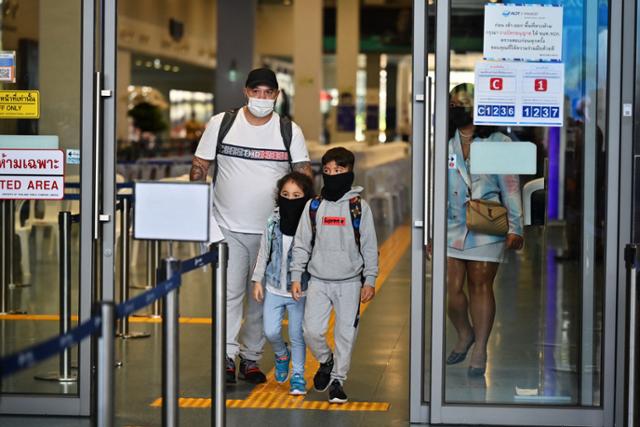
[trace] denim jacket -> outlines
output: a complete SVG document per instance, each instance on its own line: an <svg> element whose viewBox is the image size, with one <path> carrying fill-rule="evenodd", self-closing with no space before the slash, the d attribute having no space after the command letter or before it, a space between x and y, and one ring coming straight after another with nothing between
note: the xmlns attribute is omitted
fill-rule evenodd
<svg viewBox="0 0 640 427"><path fill-rule="evenodd" d="M518 175L475 174L471 175L468 170L463 157L462 148L458 132L458 130L448 143L449 156L456 160L450 160L448 168L448 180L447 227L448 246L461 250L477 247L505 240L505 236L496 236L469 231L466 226L466 207L471 191L473 199L490 200L500 202L507 208L509 227L508 233L523 236L523 220L521 194ZM475 138L473 142L480 144L484 141L503 142L507 143L511 140L502 133L495 132L486 139Z"/></svg>
<svg viewBox="0 0 640 427"><path fill-rule="evenodd" d="M268 220L267 225L261 240L261 244L256 263L252 277L252 281L263 282L263 286L268 286L285 291L284 287L281 282L281 273L283 250L283 235L280 229L279 224L280 218L277 209ZM305 273L302 277L301 283L303 292L307 290L309 278L309 274ZM291 272L288 270L287 275L286 292L291 292ZM292 242L287 255L288 265L291 265L292 251L294 245Z"/></svg>

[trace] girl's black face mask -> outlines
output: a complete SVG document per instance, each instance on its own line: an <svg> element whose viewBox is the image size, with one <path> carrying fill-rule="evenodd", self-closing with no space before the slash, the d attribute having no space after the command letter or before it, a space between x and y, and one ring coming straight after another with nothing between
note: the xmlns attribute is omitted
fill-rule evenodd
<svg viewBox="0 0 640 427"><path fill-rule="evenodd" d="M473 116L471 107L456 106L450 106L449 111L449 116L452 123L456 129L460 129L473 123Z"/></svg>
<svg viewBox="0 0 640 427"><path fill-rule="evenodd" d="M335 175L323 174L324 186L321 193L322 197L330 201L337 201L347 193L351 189L354 179L354 173L352 171Z"/></svg>
<svg viewBox="0 0 640 427"><path fill-rule="evenodd" d="M278 196L278 203L280 218L280 229L284 235L294 236L296 232L298 224L308 198L304 197L295 199L289 199L282 196Z"/></svg>

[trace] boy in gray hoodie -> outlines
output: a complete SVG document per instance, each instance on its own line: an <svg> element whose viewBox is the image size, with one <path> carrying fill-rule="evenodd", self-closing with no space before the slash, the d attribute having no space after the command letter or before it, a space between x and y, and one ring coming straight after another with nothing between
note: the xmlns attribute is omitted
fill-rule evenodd
<svg viewBox="0 0 640 427"><path fill-rule="evenodd" d="M342 385L346 379L349 368L359 320L360 304L370 301L375 295L375 281L378 274L378 254L377 241L372 214L369 206L360 196L363 187L351 187L354 179L354 154L345 148L337 147L326 152L322 159L324 186L320 196L309 201L305 207L296 232L290 268L291 273L293 298L297 300L302 294L300 279L306 270L311 276L306 294L306 305L303 325L304 339L320 365L314 377L314 388L319 391L329 390L329 403L346 403L347 398ZM325 339L332 306L335 313L335 356Z"/></svg>

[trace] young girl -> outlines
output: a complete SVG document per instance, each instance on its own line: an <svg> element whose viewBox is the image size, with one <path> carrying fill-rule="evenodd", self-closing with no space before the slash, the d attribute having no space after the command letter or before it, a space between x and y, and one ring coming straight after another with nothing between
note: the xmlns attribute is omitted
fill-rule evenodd
<svg viewBox="0 0 640 427"><path fill-rule="evenodd" d="M291 172L277 182L277 208L269 219L261 243L252 279L254 283L253 296L258 302L264 302L263 315L264 332L275 353L275 378L278 383L285 383L289 378L289 363L293 358L293 374L290 381L290 395L306 395L306 383L304 379L304 368L306 351L302 328L305 300L304 296L297 301L291 297L291 275L289 269L294 236L305 204L313 195L313 183L308 176L298 172ZM292 348L290 352L281 335L281 328L285 307L288 313L289 336ZM303 290L306 290L308 277L303 277Z"/></svg>

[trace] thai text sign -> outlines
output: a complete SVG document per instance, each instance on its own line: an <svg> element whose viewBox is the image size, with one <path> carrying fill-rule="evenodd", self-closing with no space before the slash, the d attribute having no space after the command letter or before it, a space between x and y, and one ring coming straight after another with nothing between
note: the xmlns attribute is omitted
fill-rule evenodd
<svg viewBox="0 0 640 427"><path fill-rule="evenodd" d="M41 150L35 149L0 149L0 199L62 199L64 195L64 154L63 150L45 149Z"/></svg>
<svg viewBox="0 0 640 427"><path fill-rule="evenodd" d="M564 86L564 63L537 63L481 61L476 64L475 74L474 125L525 126L563 126Z"/></svg>
<svg viewBox="0 0 640 427"><path fill-rule="evenodd" d="M8 174L19 175L64 175L64 154L62 150L49 150L19 149L0 149L0 175Z"/></svg>
<svg viewBox="0 0 640 427"><path fill-rule="evenodd" d="M35 90L0 90L0 119L9 119L13 118L18 119L38 119L40 115L39 91Z"/></svg>
<svg viewBox="0 0 640 427"><path fill-rule="evenodd" d="M485 9L484 36L484 46L483 51L485 59L504 60L545 61L562 61L563 11L562 6L538 5L516 5L486 4Z"/></svg>

